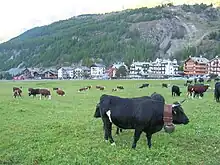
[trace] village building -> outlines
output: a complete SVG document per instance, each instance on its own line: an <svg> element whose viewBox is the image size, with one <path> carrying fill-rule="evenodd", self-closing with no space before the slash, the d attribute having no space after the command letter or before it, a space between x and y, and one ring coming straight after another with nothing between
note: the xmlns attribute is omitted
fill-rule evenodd
<svg viewBox="0 0 220 165"><path fill-rule="evenodd" d="M220 60L219 56L216 56L216 57L209 61L208 64L208 74L215 74L219 76L220 76Z"/></svg>
<svg viewBox="0 0 220 165"><path fill-rule="evenodd" d="M104 65L95 63L96 64L92 64L90 67L91 73L90 71L91 75L91 78L98 78L98 79L103 77L105 74L105 66Z"/></svg>
<svg viewBox="0 0 220 165"><path fill-rule="evenodd" d="M189 56L189 57L184 63L184 73L185 75L194 76L203 75L208 74L208 66L209 60L201 56L199 57L193 57Z"/></svg>

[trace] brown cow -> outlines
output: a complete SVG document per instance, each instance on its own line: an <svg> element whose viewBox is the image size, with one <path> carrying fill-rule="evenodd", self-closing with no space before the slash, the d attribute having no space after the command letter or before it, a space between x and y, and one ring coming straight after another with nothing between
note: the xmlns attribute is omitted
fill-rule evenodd
<svg viewBox="0 0 220 165"><path fill-rule="evenodd" d="M39 94L40 96L40 101L42 98L42 96L45 96L45 98L48 97L48 99L51 99L51 94L49 89L36 89L30 88L28 89L29 93L29 96L33 95L34 97Z"/></svg>
<svg viewBox="0 0 220 165"><path fill-rule="evenodd" d="M23 87L17 88L19 87L13 87L13 92L16 90L21 90L22 88Z"/></svg>
<svg viewBox="0 0 220 165"><path fill-rule="evenodd" d="M86 87L89 89L91 89L93 87L90 85Z"/></svg>
<svg viewBox="0 0 220 165"><path fill-rule="evenodd" d="M103 86L102 86L98 89L103 90L106 88Z"/></svg>
<svg viewBox="0 0 220 165"><path fill-rule="evenodd" d="M82 89L81 87L78 91L78 92L85 91L89 88L87 87L83 87Z"/></svg>
<svg viewBox="0 0 220 165"><path fill-rule="evenodd" d="M100 89L101 86L97 85L96 84L96 89Z"/></svg>
<svg viewBox="0 0 220 165"><path fill-rule="evenodd" d="M44 96L46 97L44 98L48 97L48 99L51 99L51 93L49 89L39 89L40 97L40 101L41 99L41 97Z"/></svg>
<svg viewBox="0 0 220 165"><path fill-rule="evenodd" d="M59 89L56 91L57 94L61 96L65 96L65 92L63 90Z"/></svg>
<svg viewBox="0 0 220 165"><path fill-rule="evenodd" d="M23 87L17 88L19 87L13 87L13 96L16 98L18 96L22 97L21 96L22 91L23 90L19 89Z"/></svg>

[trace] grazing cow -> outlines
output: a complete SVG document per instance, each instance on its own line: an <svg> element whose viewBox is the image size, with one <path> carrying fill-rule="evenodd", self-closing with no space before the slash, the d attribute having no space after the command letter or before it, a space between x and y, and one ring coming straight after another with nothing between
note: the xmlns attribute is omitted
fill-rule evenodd
<svg viewBox="0 0 220 165"><path fill-rule="evenodd" d="M89 89L91 89L93 87L90 85L86 87Z"/></svg>
<svg viewBox="0 0 220 165"><path fill-rule="evenodd" d="M168 88L168 85L164 83L162 83L162 89L163 87Z"/></svg>
<svg viewBox="0 0 220 165"><path fill-rule="evenodd" d="M135 130L134 134L134 138L132 148L136 148L137 141L138 141L142 132L146 133L148 147L151 148L151 139L153 134L159 131L164 127L167 126L167 117L169 120L169 122L176 124L188 124L189 120L182 109L181 104L177 103L170 105L165 106L164 102L159 101L152 98L148 96L136 98L137 99L131 98L123 98L115 96L103 94L100 98L100 104L94 115L95 118L101 117L103 121L105 129L105 137L104 135L105 140L111 139L110 140L111 145L116 145L112 137L111 128L112 130L112 123L118 127L124 129L133 129ZM165 111L165 108L169 106L168 110Z"/></svg>
<svg viewBox="0 0 220 165"><path fill-rule="evenodd" d="M209 87L209 85L200 84L197 84L193 85L189 85L187 89L188 93L188 95L187 93L188 97L192 96L190 97L195 98L195 96L199 97L199 98L203 97L204 93L205 92L206 92Z"/></svg>
<svg viewBox="0 0 220 165"><path fill-rule="evenodd" d="M117 86L117 89L121 89L121 90L125 88L122 86Z"/></svg>
<svg viewBox="0 0 220 165"><path fill-rule="evenodd" d="M112 91L112 92L117 91L119 90L117 88L113 88Z"/></svg>
<svg viewBox="0 0 220 165"><path fill-rule="evenodd" d="M18 96L22 97L21 96L22 90L20 89L15 89L14 92L13 96L16 98Z"/></svg>
<svg viewBox="0 0 220 165"><path fill-rule="evenodd" d="M19 96L21 97L22 89L21 91L22 87L18 88L19 87L13 87L13 95L16 99L17 96Z"/></svg>
<svg viewBox="0 0 220 165"><path fill-rule="evenodd" d="M13 92L16 90L21 90L22 88L23 87L17 88L19 87L13 87Z"/></svg>
<svg viewBox="0 0 220 165"><path fill-rule="evenodd" d="M81 87L78 91L78 92L85 91L89 88L87 87L83 87L82 89Z"/></svg>
<svg viewBox="0 0 220 165"><path fill-rule="evenodd" d="M218 77L213 80L215 81L219 81L220 79L220 77L219 79Z"/></svg>
<svg viewBox="0 0 220 165"><path fill-rule="evenodd" d="M61 96L65 96L65 92L63 90L59 89L56 91L57 94Z"/></svg>
<svg viewBox="0 0 220 165"><path fill-rule="evenodd" d="M49 89L36 89L30 88L28 89L29 93L29 96L33 95L34 98L36 95L40 95L40 99L41 101L43 95L45 98L48 97L48 99L51 99L51 94Z"/></svg>
<svg viewBox="0 0 220 165"><path fill-rule="evenodd" d="M194 81L192 80L187 80L186 83L187 85L189 83L190 84Z"/></svg>
<svg viewBox="0 0 220 165"><path fill-rule="evenodd" d="M183 92L180 92L180 88L178 86L174 85L172 87L172 96L177 96L175 95L180 96L180 94Z"/></svg>
<svg viewBox="0 0 220 165"><path fill-rule="evenodd" d="M104 86L99 86L101 87L98 89L103 90L106 88Z"/></svg>
<svg viewBox="0 0 220 165"><path fill-rule="evenodd" d="M219 102L220 94L220 82L216 82L215 85L214 95L216 102Z"/></svg>
<svg viewBox="0 0 220 165"><path fill-rule="evenodd" d="M143 85L138 88L144 88L149 86L149 84L145 83L146 84L141 84Z"/></svg>
<svg viewBox="0 0 220 165"><path fill-rule="evenodd" d="M204 79L203 78L199 78L198 82L199 80L199 83L203 83L202 82L204 83Z"/></svg>
<svg viewBox="0 0 220 165"><path fill-rule="evenodd" d="M101 86L97 85L96 84L96 89L100 89Z"/></svg>

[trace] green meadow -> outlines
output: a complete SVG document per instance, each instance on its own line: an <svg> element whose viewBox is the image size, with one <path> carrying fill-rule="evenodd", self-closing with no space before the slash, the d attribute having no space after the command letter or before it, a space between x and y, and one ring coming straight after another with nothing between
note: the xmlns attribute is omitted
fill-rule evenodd
<svg viewBox="0 0 220 165"><path fill-rule="evenodd" d="M125 130L119 135L115 135L116 128L114 125L112 131L116 146L112 146L104 141L103 127L101 119L97 119L93 117L96 104L102 94L110 94L125 97L134 97L150 95L154 92L158 92L164 96L167 104L176 101L180 101L186 98L186 87L183 86L184 80L113 80L109 81L103 80L91 80L87 81L19 81L15 82L11 81L4 81L0 82L0 164L15 165L35 165L39 164L46 165L80 165L134 165L193 165L220 165L220 104L216 103L213 96L213 92L214 82L211 83L211 88L204 95L204 99L187 99L182 106L190 120L189 125L180 125L176 126L175 132L171 134L167 134L163 130L153 135L152 140L152 147L150 150L146 143L145 133L142 134L135 150L131 149L134 130ZM52 100L43 99L28 97L28 87L39 87L50 88L52 92ZM12 86L23 87L22 98L12 98ZM181 97L171 97L171 86L174 85L179 85L182 92ZM58 96L51 88L56 87L62 88L66 92L66 96ZM78 89L88 85L94 86L89 91L83 92L77 92ZM110 90L118 85L123 85L125 89L120 91L114 92ZM102 91L95 89L95 85L101 85L106 86L106 90ZM138 87L147 81L151 85L147 88L139 89ZM163 82L171 85L169 88L161 88Z"/></svg>

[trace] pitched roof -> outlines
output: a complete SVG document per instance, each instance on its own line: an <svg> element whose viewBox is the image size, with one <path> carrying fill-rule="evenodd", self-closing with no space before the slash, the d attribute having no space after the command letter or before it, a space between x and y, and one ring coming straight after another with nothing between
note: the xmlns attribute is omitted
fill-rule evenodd
<svg viewBox="0 0 220 165"><path fill-rule="evenodd" d="M91 67L105 67L105 65L96 63L95 63L90 66Z"/></svg>
<svg viewBox="0 0 220 165"><path fill-rule="evenodd" d="M202 57L190 57L194 62L203 63L208 63L210 61L206 58Z"/></svg>

